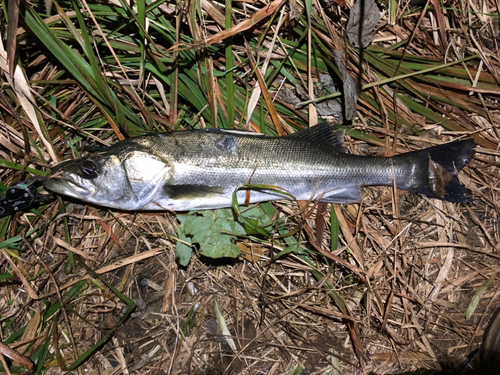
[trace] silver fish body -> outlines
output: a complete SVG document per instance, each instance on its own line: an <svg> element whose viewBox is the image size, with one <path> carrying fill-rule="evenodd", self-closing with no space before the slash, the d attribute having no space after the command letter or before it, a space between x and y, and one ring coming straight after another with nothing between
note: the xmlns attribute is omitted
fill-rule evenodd
<svg viewBox="0 0 500 375"><path fill-rule="evenodd" d="M215 130L203 130L183 131L133 138L118 143L104 150L79 159L64 162L53 168L54 178L44 183L49 190L95 204L123 210L164 210L181 211L222 208L231 206L234 192L247 184L258 185L262 188L250 190L250 203L291 198L288 194L264 186L274 186L289 192L296 200L318 200L335 203L347 203L361 201L360 190L363 186L396 184L398 188L436 197L436 191L430 187L429 159L437 162L451 178L444 188L444 195L437 198L458 202L470 200L471 192L460 184L455 175L474 155L474 144L472 140L461 141L387 158L350 155L344 152L338 143L338 136L330 125L321 124L307 130L285 137L268 137L242 132ZM240 204L246 203L247 191L241 190L236 193Z"/></svg>

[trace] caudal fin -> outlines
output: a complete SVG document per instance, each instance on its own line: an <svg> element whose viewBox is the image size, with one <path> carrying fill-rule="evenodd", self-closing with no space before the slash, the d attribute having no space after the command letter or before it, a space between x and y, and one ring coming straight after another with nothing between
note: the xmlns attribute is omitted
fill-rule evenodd
<svg viewBox="0 0 500 375"><path fill-rule="evenodd" d="M403 158L408 157L412 162L416 164L418 172L417 185L405 190L414 191L432 198L436 198L451 202L469 202L472 198L472 192L458 181L457 174L472 158L475 152L475 142L471 139L458 141L400 155L398 156Z"/></svg>

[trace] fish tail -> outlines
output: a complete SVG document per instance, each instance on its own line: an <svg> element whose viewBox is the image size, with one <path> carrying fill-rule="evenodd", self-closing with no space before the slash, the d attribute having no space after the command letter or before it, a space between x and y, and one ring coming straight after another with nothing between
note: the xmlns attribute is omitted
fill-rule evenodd
<svg viewBox="0 0 500 375"><path fill-rule="evenodd" d="M427 196L432 198L436 198L451 202L469 202L472 198L472 192L458 181L457 174L472 158L475 152L475 143L473 139L468 139L449 143L399 155L395 157L408 162L414 167L415 173L410 183L402 182L401 187L405 190L413 191Z"/></svg>

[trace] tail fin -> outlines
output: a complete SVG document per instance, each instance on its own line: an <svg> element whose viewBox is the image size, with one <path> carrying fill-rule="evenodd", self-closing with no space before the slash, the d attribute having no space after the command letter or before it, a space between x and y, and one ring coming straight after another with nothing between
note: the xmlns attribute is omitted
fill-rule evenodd
<svg viewBox="0 0 500 375"><path fill-rule="evenodd" d="M458 181L457 174L472 158L475 152L475 142L471 139L458 141L400 155L396 157L407 158L412 161L417 167L419 175L417 179L417 186L408 187L406 190L414 191L432 198L436 198L452 202L469 202L472 198L472 192Z"/></svg>

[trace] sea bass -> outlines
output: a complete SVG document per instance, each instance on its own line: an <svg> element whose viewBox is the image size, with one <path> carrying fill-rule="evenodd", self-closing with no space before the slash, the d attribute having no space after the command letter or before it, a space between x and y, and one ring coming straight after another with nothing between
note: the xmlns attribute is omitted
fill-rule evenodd
<svg viewBox="0 0 500 375"><path fill-rule="evenodd" d="M471 200L471 192L458 181L457 174L473 157L475 144L473 140L464 140L390 157L375 157L351 155L345 152L333 127L324 123L294 134L280 137L271 137L245 132L210 129L172 132L128 139L85 157L60 163L52 169L53 177L44 183L49 190L101 206L125 210L164 210L181 211L211 209L230 207L235 190L240 204L283 199L312 200L335 203L361 202L360 189L365 186L381 185L396 186L401 189L453 202L465 202ZM257 189L245 191L245 184L260 185Z"/></svg>

